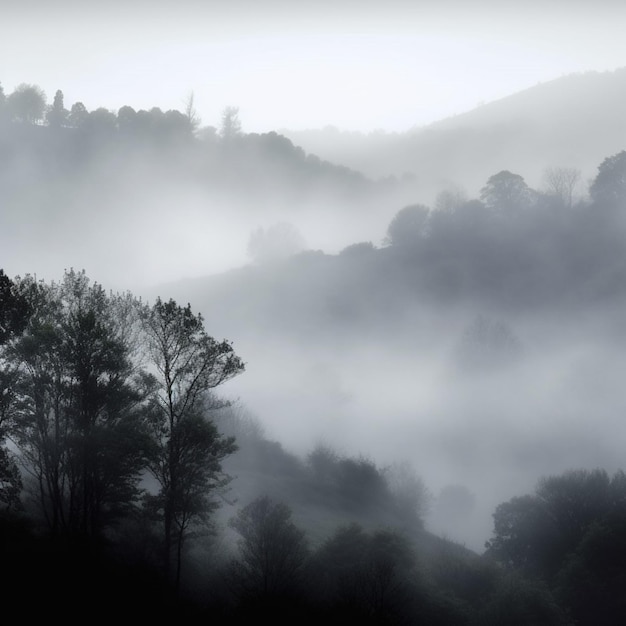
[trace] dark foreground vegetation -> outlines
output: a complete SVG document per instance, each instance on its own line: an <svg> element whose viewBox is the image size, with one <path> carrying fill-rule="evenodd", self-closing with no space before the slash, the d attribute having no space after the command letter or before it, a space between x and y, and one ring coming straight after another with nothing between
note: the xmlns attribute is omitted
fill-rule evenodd
<svg viewBox="0 0 626 626"><path fill-rule="evenodd" d="M541 480L534 494L514 497L495 509L493 537L481 555L427 532L422 521L431 499L427 488L407 465L381 468L366 458L349 458L321 445L301 460L265 438L256 423L216 397L214 389L245 368L228 342L217 342L204 331L202 318L171 300L147 305L129 295L107 294L83 274L69 271L58 285L0 275L2 348L1 549L6 602L30 606L29 614L43 617L55 613L67 621L80 620L86 606L97 607L101 617L208 619L218 623L265 616L277 622L329 622L460 624L617 624L625 608L622 593L626 560L626 476L582 469ZM227 489L237 475L236 489Z"/></svg>
<svg viewBox="0 0 626 626"><path fill-rule="evenodd" d="M603 625L624 623L626 575L626 475L598 468L576 469L541 478L532 494L514 494L493 511L493 533L481 554L429 532L424 522L431 499L428 488L408 464L385 466L319 444L302 459L267 438L255 420L218 394L223 387L246 367L228 340L216 340L205 331L205 317L171 299L147 303L130 293L110 293L83 273L68 269L58 283L0 273L0 551L4 605L34 617L76 622L86 617L209 621L216 623L270 619L275 623L447 624L488 625ZM552 170L547 190L530 190L521 176L504 170L488 179L478 200L442 193L435 208L414 204L402 208L390 223L383 248L361 241L332 256L309 251L289 259L245 269L246 297L280 301L280 311L254 304L253 311L268 311L267 325L310 329L315 323L356 334L381 321L393 327L396 315L423 299L437 306L472 300L500 313L530 310L565 312L574 306L618 312L623 304L626 257L626 152L606 158L584 197L575 196L580 174L565 167ZM195 136L193 106L184 112L87 111L77 104L66 112L60 92L47 112L35 87L23 86L0 101L6 188L14 191L25 182L10 178L24 154L35 155L43 176L55 177L50 168L126 141L155 155L145 142L187 142L179 155L202 147L221 167L207 167L218 181L243 168L255 145L300 159L301 172L321 171L369 188L359 176L307 158L278 136L242 137L234 111L226 112L219 134L206 131L202 145ZM506 325L479 317L469 328L457 358L465 369L502 368L521 354L518 340ZM44 149L59 147L65 158L48 158ZM225 307L232 323L245 306Z"/></svg>

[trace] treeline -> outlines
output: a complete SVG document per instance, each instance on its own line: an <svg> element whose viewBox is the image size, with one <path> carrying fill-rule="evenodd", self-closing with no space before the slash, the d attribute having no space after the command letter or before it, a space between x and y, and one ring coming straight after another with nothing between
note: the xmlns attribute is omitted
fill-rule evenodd
<svg viewBox="0 0 626 626"><path fill-rule="evenodd" d="M494 532L484 554L477 556L445 541L427 550L417 535L388 529L367 530L358 524L345 524L312 549L307 544L305 534L293 522L286 507L267 498L259 498L240 510L230 524L239 536L239 553L229 567L230 589L238 601L234 615L271 611L285 618L342 620L395 624L414 623L488 625L538 624L547 625L620 625L626 607L623 596L626 526L626 478L620 470L610 477L604 469L571 471L541 479L534 494L514 498L498 506L494 514ZM270 546L270 561L261 559L261 546Z"/></svg>
<svg viewBox="0 0 626 626"><path fill-rule="evenodd" d="M552 182L540 191L528 186L521 175L504 170L488 178L478 198L468 198L459 188L441 192L434 206L410 204L397 211L377 241L355 242L334 255L318 250L307 250L273 263L263 263L260 254L255 265L228 273L228 277L180 285L177 290L193 289L217 323L300 334L315 325L318 334L341 332L357 336L366 330L403 329L411 323L413 333L421 330L411 322L417 311L448 309L487 311L503 317L554 311L593 310L601 314L626 297L626 185L626 150L605 159L599 166L597 176L585 190L578 171L570 168L554 168L546 174ZM222 317L221 307L209 306L208 299L222 303L229 314ZM255 311L254 320L245 312Z"/></svg>
<svg viewBox="0 0 626 626"><path fill-rule="evenodd" d="M416 289L444 298L483 299L495 306L521 310L560 303L567 305L596 303L625 295L626 282L623 270L626 250L623 245L626 228L626 150L605 159L599 166L595 179L585 189L579 171L573 168L552 168L546 171L544 187L539 190L530 188L519 174L504 170L490 177L481 190L479 198L467 198L459 189L440 192L434 207L417 204L408 206L399 211L389 225L385 241L395 262L411 263L417 271L413 278Z"/></svg>
<svg viewBox="0 0 626 626"><path fill-rule="evenodd" d="M106 174L118 177L124 172L137 182L148 176L157 176L172 181L194 183L238 195L250 200L279 200L285 202L303 199L307 192L329 193L345 200L359 198L364 201L370 193L386 193L400 182L389 180L376 182L349 168L333 164L306 152L278 133L244 133L238 107L226 107L216 124L203 126L195 108L193 94L189 97L183 110L173 109L165 111L156 106L147 110L125 105L114 111L101 107L89 110L79 101L66 108L63 92L58 89L51 104L40 86L23 83L6 96L0 84L0 158L8 169L28 167L43 182L61 175L68 177L104 168Z"/></svg>

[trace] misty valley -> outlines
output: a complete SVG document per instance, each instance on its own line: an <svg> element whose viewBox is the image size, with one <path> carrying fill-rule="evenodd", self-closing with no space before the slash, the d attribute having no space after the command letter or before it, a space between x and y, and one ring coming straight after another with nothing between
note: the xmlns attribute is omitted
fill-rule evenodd
<svg viewBox="0 0 626 626"><path fill-rule="evenodd" d="M623 471L626 434L626 145L621 111L608 109L582 122L572 94L587 94L584 105L626 92L626 73L569 76L428 127L395 134L343 134L337 130L246 133L236 107L228 107L214 126L201 124L190 95L183 110L87 109L81 101L67 107L60 89L50 103L40 87L24 83L0 97L0 545L5 603L33 604L33 615L73 619L85 615L73 603L97 607L101 618L205 620L220 623L267 618L279 623L622 625L626 609L626 475Z"/></svg>

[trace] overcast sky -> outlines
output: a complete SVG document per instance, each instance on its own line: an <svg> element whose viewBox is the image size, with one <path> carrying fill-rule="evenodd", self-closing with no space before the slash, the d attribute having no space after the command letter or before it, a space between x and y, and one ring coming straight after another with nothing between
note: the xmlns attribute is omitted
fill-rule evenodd
<svg viewBox="0 0 626 626"><path fill-rule="evenodd" d="M377 130L400 131L429 123L571 72L613 70L626 65L626 38L622 37L626 4L607 0L588 1L426 0L403 1L301 0L177 0L136 0L97 2L86 0L0 0L0 81L8 95L22 81L42 86L50 102L58 88L64 92L66 108L81 100L89 110L102 106L115 111L124 105L140 108L182 109L191 91L203 125L218 125L221 112L227 105L239 106L244 132L259 132L283 128L295 130L333 125L345 130Z"/></svg>

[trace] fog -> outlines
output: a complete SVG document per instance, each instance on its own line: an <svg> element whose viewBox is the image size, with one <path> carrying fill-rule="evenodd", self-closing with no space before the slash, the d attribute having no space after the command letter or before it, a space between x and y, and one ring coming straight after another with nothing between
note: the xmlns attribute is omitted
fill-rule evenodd
<svg viewBox="0 0 626 626"><path fill-rule="evenodd" d="M499 503L531 491L540 477L570 469L602 467L612 472L621 467L626 429L622 374L626 366L626 329L620 315L621 298L601 300L592 289L587 299L525 300L525 290L538 274L516 274L501 292L521 296L511 305L473 293L471 298L437 297L416 285L408 296L396 297L424 267L417 259L399 256L384 266L366 260L342 261L346 247L367 243L378 260L389 250L388 226L400 208L423 203L434 209L438 192L459 186L467 200L477 198L489 175L509 168L539 191L543 169L570 164L582 171L575 204L586 205L588 186L603 159L621 150L619 128L606 122L602 127L576 116L559 125L568 100L558 101L544 118L546 100L512 100L455 120L451 117L473 107L463 98L443 107L458 61L449 59L418 85L407 80L411 35L403 32L395 63L381 58L375 71L394 69L393 78L366 80L366 63L352 76L357 96L341 103L345 76L370 39L360 39L327 84L311 76L302 100L294 96L298 85L260 100L273 115L252 112L252 95L230 82L240 60L222 66L211 87L225 86L216 103L200 104L203 122L185 147L127 149L126 144L81 146L58 147L52 135L30 145L33 136L15 134L0 172L0 267L9 276L32 274L46 281L58 280L67 268L83 269L108 290L128 290L148 300L173 298L203 315L209 335L230 340L246 365L245 373L224 385L221 393L256 416L269 437L303 458L320 442L346 454L370 458L382 466L408 461L435 497L426 528L481 552L492 531L492 513ZM130 90L107 100L92 77L37 78L36 64L17 65L3 85L7 96L20 81L42 82L49 94L70 84L68 106L81 99L81 80L92 103L116 113L121 106L182 108L183 80L176 81L177 103L156 89L153 102L141 102L128 77L122 84ZM513 359L477 365L464 363L462 351L473 322L483 318L504 326L520 346ZM480 98L473 90L483 79L471 74L472 99L498 99L565 71L591 69L570 56L561 64L545 51L559 46L552 42L542 49L552 73L527 71L502 89L493 80ZM296 253L282 254L281 242L268 242L271 260L253 257L251 243L254 232L265 235L278 225L288 225L298 240ZM240 152L228 153L219 117L232 96L243 98ZM450 238L433 262L433 285L447 291L449 282L473 289L440 260L464 249L463 239ZM474 506L455 518L437 509L437 495L450 486L464 486L474 497ZM372 109L358 110L358 139L321 128L327 121L347 128L372 87L386 93ZM529 54L527 33L499 69L508 72L517 59L541 61L541 53ZM272 53L274 62L295 44L286 19ZM599 248L592 228L568 240L565 247ZM532 249L538 233L532 230L510 234L508 245ZM435 90L437 111L419 111L413 95ZM295 55L312 74L318 30L307 39L310 50ZM555 249L545 270L557 291L560 253ZM459 19L453 29L459 41L476 40ZM425 135L412 132L422 124L448 119ZM258 82L256 89L279 90L276 79ZM494 63L497 41L478 58ZM340 45L334 38L324 57L327 66ZM619 65L615 56L594 66L600 70ZM316 115L314 91L320 90L323 114ZM190 41L174 57L179 59L196 49ZM375 32L377 51L390 33ZM414 88L398 90L395 73ZM609 113L591 103L596 120ZM248 42L239 49L243 58L255 47ZM167 50L159 49L151 61L167 58ZM306 116L293 114L308 100ZM520 122L520 110L537 112ZM211 96L203 85L198 91L207 102ZM268 134L283 127L285 137ZM599 103L608 98L598 86ZM200 79L186 73L186 84ZM386 129L370 134L384 120ZM40 120L34 130L49 130ZM337 120L330 118L337 102Z"/></svg>
<svg viewBox="0 0 626 626"><path fill-rule="evenodd" d="M499 304L480 296L447 300L418 292L398 298L403 288L396 277L367 265L367 256L352 258L341 251L352 244L371 241L373 256L394 250L386 241L388 224L401 207L420 193L412 188L383 187L370 197L346 195L336 186L316 183L301 195L286 187L279 176L251 199L239 190L157 177L108 158L96 159L81 179L47 177L45 186L28 186L34 165L23 161L4 184L13 191L1 228L3 266L7 275L35 274L44 280L58 280L66 267L81 268L107 289L127 290L152 302L156 296L188 303L204 316L208 333L229 340L246 363L246 373L225 384L220 393L257 417L268 437L303 458L318 444L326 444L344 455L369 457L382 467L408 460L435 498L426 528L481 552L492 531L492 514L499 503L531 491L540 477L575 468L619 469L622 459L626 402L622 388L625 330L617 303L601 300L570 304L567 299L552 304L524 302L523 287L520 306ZM467 328L480 316L506 325L522 349L514 360L493 366L464 367L460 353ZM301 236L302 253L266 261L249 258L248 245L252 232L288 222ZM449 486L463 486L474 496L473 508L455 516L439 514L436 497ZM545 270L558 276L558 256L548 255L556 265ZM400 277L404 271L401 264L391 267Z"/></svg>
<svg viewBox="0 0 626 626"><path fill-rule="evenodd" d="M622 391L621 374L624 364L623 332L618 325L608 326L606 316L557 315L550 319L516 319L511 323L524 348L519 361L496 371L459 371L457 351L465 327L470 323L475 311L455 310L451 312L433 311L430 319L421 318L413 338L408 327L347 339L339 334L321 339L314 331L297 341L270 335L252 336L245 331L230 334L237 350L247 362L246 374L228 384L226 396L242 403L259 418L270 437L303 457L321 442L347 455L369 457L382 466L408 460L435 496L447 485L464 485L475 497L475 507L465 518L437 519L435 505L427 527L481 552L493 529L491 516L498 503L532 491L539 478L572 469L603 467L612 472L621 467L625 432L623 417L626 403Z"/></svg>

